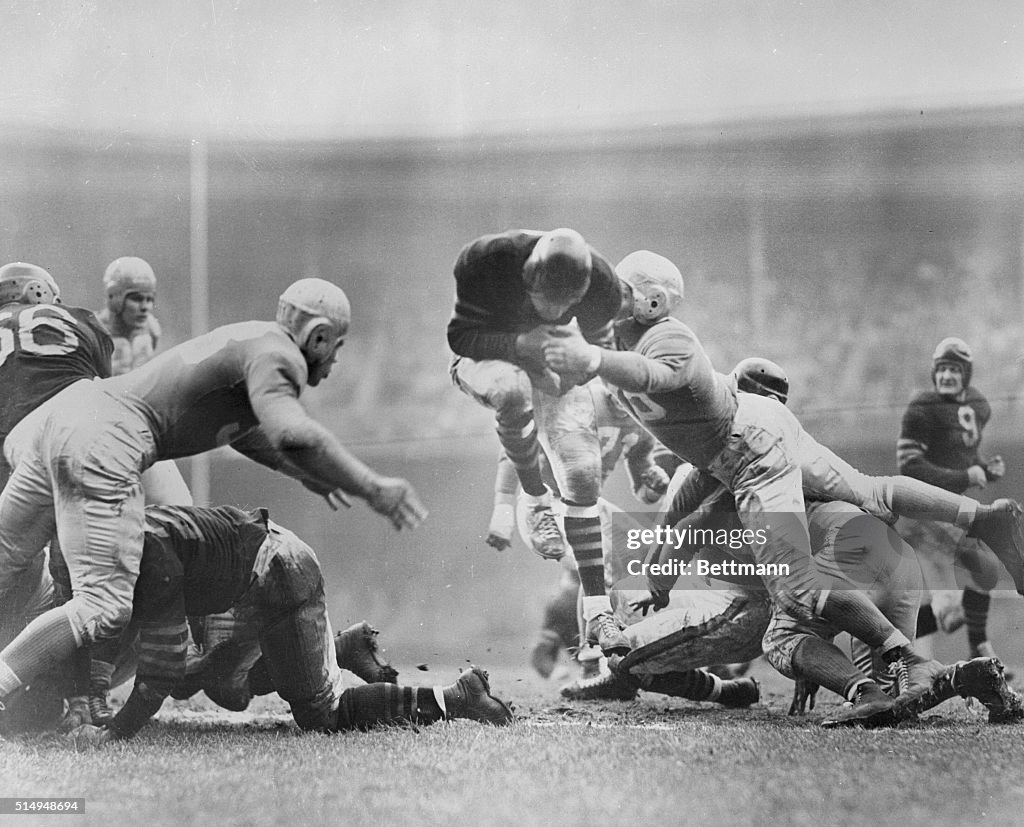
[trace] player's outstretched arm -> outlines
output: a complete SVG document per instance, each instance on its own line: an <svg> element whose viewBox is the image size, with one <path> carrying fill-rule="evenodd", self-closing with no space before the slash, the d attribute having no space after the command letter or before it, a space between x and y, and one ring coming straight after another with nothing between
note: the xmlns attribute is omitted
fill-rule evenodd
<svg viewBox="0 0 1024 827"><path fill-rule="evenodd" d="M296 398L278 396L273 401L266 400L257 412L263 432L272 448L283 460L280 470L290 473L297 469L304 485L323 494L339 489L345 494L361 498L376 511L390 520L396 529L416 528L428 514L410 482L400 478L385 477L372 470L343 446L331 432L310 417Z"/></svg>

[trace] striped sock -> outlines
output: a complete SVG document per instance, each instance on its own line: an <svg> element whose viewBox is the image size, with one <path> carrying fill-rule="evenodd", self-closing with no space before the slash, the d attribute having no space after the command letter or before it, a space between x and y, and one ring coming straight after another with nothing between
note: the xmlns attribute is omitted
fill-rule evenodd
<svg viewBox="0 0 1024 827"><path fill-rule="evenodd" d="M567 542L573 551L584 595L602 595L606 593L600 516L570 516L566 515L564 522ZM569 506L569 510L575 507Z"/></svg>
<svg viewBox="0 0 1024 827"><path fill-rule="evenodd" d="M858 684L869 680L836 645L817 637L808 634L797 646L793 652L791 665L796 674L845 698L851 698Z"/></svg>
<svg viewBox="0 0 1024 827"><path fill-rule="evenodd" d="M641 679L641 688L647 691L698 701L715 700L721 692L722 680L716 676L702 669L697 669L647 676Z"/></svg>
<svg viewBox="0 0 1024 827"><path fill-rule="evenodd" d="M979 645L988 640L987 629L987 621L991 602L989 594L966 588L963 593L962 602L969 646L972 653L976 651Z"/></svg>
<svg viewBox="0 0 1024 827"><path fill-rule="evenodd" d="M542 478L539 460L540 450L535 419L532 410L516 416L510 420L497 420L497 436L507 456L514 468L524 491L531 496L539 496L545 493L547 489Z"/></svg>
<svg viewBox="0 0 1024 827"><path fill-rule="evenodd" d="M347 689L342 693L339 704L337 722L337 730L367 730L376 726L391 724L430 724L442 719L443 713L432 689L403 686L386 683L374 683Z"/></svg>

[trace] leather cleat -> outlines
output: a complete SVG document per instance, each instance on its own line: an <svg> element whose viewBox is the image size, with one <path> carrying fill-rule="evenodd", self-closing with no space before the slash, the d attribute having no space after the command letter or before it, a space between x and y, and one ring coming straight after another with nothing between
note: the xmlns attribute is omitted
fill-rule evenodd
<svg viewBox="0 0 1024 827"><path fill-rule="evenodd" d="M950 680L952 688L962 697L972 697L978 699L989 711L989 723L995 724L1017 722L1024 720L1024 698L1006 683L1003 665L996 657L982 657L954 664Z"/></svg>
<svg viewBox="0 0 1024 827"><path fill-rule="evenodd" d="M351 672L367 683L397 683L398 672L386 661L381 659L377 639L378 631L364 621L337 633L334 640L336 658L338 666Z"/></svg>
<svg viewBox="0 0 1024 827"><path fill-rule="evenodd" d="M1012 499L997 499L990 506L980 506L975 518L968 532L968 536L977 538L990 548L1002 563L1012 578L1018 594L1024 595L1024 528L1021 524L1023 511L1020 504Z"/></svg>
<svg viewBox="0 0 1024 827"><path fill-rule="evenodd" d="M632 648L629 640L618 622L610 612L601 612L590 619L587 624L587 641L596 644L606 656L616 655L624 656L630 652Z"/></svg>
<svg viewBox="0 0 1024 827"><path fill-rule="evenodd" d="M537 641L531 650L530 659L531 666L541 677L547 679L552 675L557 664L562 645L561 635L550 629L542 629Z"/></svg>
<svg viewBox="0 0 1024 827"><path fill-rule="evenodd" d="M446 717L450 719L462 718L496 726L510 725L514 719L514 714L508 705L491 694L488 673L475 665L463 671L455 683L443 689L446 708Z"/></svg>
<svg viewBox="0 0 1024 827"><path fill-rule="evenodd" d="M581 679L564 687L560 690L561 697L571 700L579 701L600 700L631 701L637 697L638 690L635 684L623 677L613 672L606 672L592 678Z"/></svg>
<svg viewBox="0 0 1024 827"><path fill-rule="evenodd" d="M724 707L736 709L749 707L756 703L760 700L760 690L758 682L752 676L725 681L720 696L715 702Z"/></svg>
<svg viewBox="0 0 1024 827"><path fill-rule="evenodd" d="M971 658L998 658L990 641L984 641L971 649ZM1015 677L1015 673L1009 669L1003 665L1003 677L1007 683L1011 683Z"/></svg>
<svg viewBox="0 0 1024 827"><path fill-rule="evenodd" d="M550 560L561 560L566 554L566 541L550 503L541 503L536 505L528 506L525 513L525 520L528 536L532 550L542 558Z"/></svg>
<svg viewBox="0 0 1024 827"><path fill-rule="evenodd" d="M896 701L888 696L875 683L865 683L858 687L855 703L850 707L842 709L833 716L822 721L821 728L859 727L870 728L893 726L898 722Z"/></svg>

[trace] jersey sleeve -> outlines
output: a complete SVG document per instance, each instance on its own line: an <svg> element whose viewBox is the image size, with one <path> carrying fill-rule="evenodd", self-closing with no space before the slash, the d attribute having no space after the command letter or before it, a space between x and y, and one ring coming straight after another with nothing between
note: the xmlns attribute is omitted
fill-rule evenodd
<svg viewBox="0 0 1024 827"><path fill-rule="evenodd" d="M589 342L609 349L613 344L613 323L622 305L622 289L611 265L599 254L592 251L592 267L591 286L576 313L577 322L582 335Z"/></svg>
<svg viewBox="0 0 1024 827"><path fill-rule="evenodd" d="M264 434L274 448L280 448L281 435L289 429L297 415L306 416L298 400L307 380L307 369L299 359L275 347L264 347L261 351L252 356L245 367L245 379L250 404Z"/></svg>
<svg viewBox="0 0 1024 827"><path fill-rule="evenodd" d="M514 253L510 245L499 243L494 237L486 236L466 246L457 258L454 268L456 286L455 307L447 329L448 345L454 353L477 360L497 359L515 363L517 359L516 348L517 333L510 326L511 319L503 318L514 304L516 296L521 290L520 286L503 283L497 275L512 269Z"/></svg>
<svg viewBox="0 0 1024 827"><path fill-rule="evenodd" d="M897 462L900 473L905 475L956 493L963 493L969 487L970 481L966 470L944 468L925 458L935 424L928 413L927 406L921 397L916 397L910 404L904 414L900 435L897 442Z"/></svg>

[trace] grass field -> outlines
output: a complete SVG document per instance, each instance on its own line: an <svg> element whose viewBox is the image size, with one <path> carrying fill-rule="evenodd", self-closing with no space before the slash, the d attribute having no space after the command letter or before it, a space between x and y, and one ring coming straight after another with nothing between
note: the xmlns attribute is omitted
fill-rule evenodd
<svg viewBox="0 0 1024 827"><path fill-rule="evenodd" d="M801 720L785 716L792 685L759 661L753 671L762 683L762 702L750 710L734 711L647 694L632 702L572 703L562 701L554 684L518 667L491 668L492 691L515 702L519 720L506 730L460 721L427 727L325 736L298 733L277 696L258 699L247 713L224 713L200 696L186 702L168 702L158 719L131 743L79 750L52 738L27 739L0 744L0 795L85 797L86 815L32 816L29 824L175 825L380 824L627 824L755 824L820 825L867 823L927 824L1020 823L1024 809L1020 773L1024 725L989 726L984 715L955 699L924 715L920 723L895 730L824 731L816 724L839 700L823 691L816 710ZM397 663L409 683L448 682L457 670L431 666L429 674ZM999 612L1004 634L1014 630L1020 610Z"/></svg>

